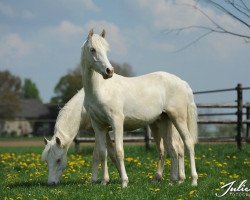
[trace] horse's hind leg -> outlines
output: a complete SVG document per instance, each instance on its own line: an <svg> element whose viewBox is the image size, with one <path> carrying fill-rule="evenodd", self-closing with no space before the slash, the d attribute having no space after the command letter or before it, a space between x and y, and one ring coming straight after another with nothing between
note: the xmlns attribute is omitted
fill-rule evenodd
<svg viewBox="0 0 250 200"><path fill-rule="evenodd" d="M171 182L177 182L178 180L178 174L179 170L178 165L178 148L175 147L175 140L173 139L172 130L172 123L166 114L161 115L161 119L156 121L151 127L153 130L153 134L155 138L159 154L158 168L155 177L156 180L162 177L162 175L164 164L165 158L164 153L164 149L167 149L170 155L171 159L171 168L170 172L171 176Z"/></svg>
<svg viewBox="0 0 250 200"><path fill-rule="evenodd" d="M161 180L162 179L163 169L164 171L165 153L164 146L162 136L161 136L158 128L156 123L155 123L151 125L150 124L150 128L155 141L158 153L158 159L157 168L156 172L152 181L155 182L157 182Z"/></svg>
<svg viewBox="0 0 250 200"><path fill-rule="evenodd" d="M195 162L195 158L194 143L191 137L191 135L188 129L187 125L187 121L181 117L175 117L177 118L172 118L175 126L180 134L181 137L189 153L190 159L191 172L192 180L192 185L195 186L197 185L197 181L198 177L196 170Z"/></svg>
<svg viewBox="0 0 250 200"><path fill-rule="evenodd" d="M173 139L174 150L175 148L178 152L178 161L179 171L178 176L179 174L179 181L177 182L181 183L185 180L186 176L185 178L185 171L184 154L184 145L182 140L177 130L174 126L172 123L172 134L175 139Z"/></svg>
<svg viewBox="0 0 250 200"><path fill-rule="evenodd" d="M179 159L178 161L179 155L179 148L178 143L175 136L176 132L173 132L173 128L172 123L166 115L165 117L163 125L162 123L162 128L166 127L164 128L166 129L162 129L162 134L164 141L164 145L167 149L168 153L169 152L171 160L170 179L172 183L176 183L178 180L180 176L179 173Z"/></svg>

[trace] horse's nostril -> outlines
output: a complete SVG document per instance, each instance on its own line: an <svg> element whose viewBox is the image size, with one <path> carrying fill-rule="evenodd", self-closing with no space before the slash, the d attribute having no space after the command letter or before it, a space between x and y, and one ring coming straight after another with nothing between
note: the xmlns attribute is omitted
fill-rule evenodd
<svg viewBox="0 0 250 200"><path fill-rule="evenodd" d="M112 75L113 73L113 69L107 68L106 67L106 71L107 75Z"/></svg>

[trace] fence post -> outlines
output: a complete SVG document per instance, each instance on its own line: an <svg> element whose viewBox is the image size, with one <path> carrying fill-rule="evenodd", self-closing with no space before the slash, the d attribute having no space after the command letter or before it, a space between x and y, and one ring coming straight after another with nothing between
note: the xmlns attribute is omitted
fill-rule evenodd
<svg viewBox="0 0 250 200"><path fill-rule="evenodd" d="M74 140L75 144L75 152L78 153L79 153L80 145L80 144L77 138L79 136L77 135Z"/></svg>
<svg viewBox="0 0 250 200"><path fill-rule="evenodd" d="M148 125L147 127L146 125L145 136L145 144L146 150L149 150L150 148L150 142L151 134L151 130Z"/></svg>
<svg viewBox="0 0 250 200"><path fill-rule="evenodd" d="M246 118L247 122L246 131L246 142L249 142L250 140L249 136L250 130L250 123L249 125L250 121L250 103L247 103L246 106Z"/></svg>
<svg viewBox="0 0 250 200"><path fill-rule="evenodd" d="M242 136L241 138L242 127L243 123L241 122L243 121L242 118L243 101L242 90L242 84L238 84L236 88L237 92L237 134L235 138L236 138L237 145L239 150L243 149L242 148Z"/></svg>

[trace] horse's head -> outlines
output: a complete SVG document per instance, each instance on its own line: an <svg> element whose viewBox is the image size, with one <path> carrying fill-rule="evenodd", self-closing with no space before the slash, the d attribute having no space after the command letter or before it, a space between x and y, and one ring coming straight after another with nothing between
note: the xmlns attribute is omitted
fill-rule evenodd
<svg viewBox="0 0 250 200"><path fill-rule="evenodd" d="M107 53L109 49L109 45L105 39L105 31L104 29L100 35L94 34L93 29L91 29L88 35L87 41L84 44L82 48L82 56L84 56L84 59L83 57L81 58L88 62L89 66L93 68L93 70L94 70L102 75L104 79L107 79L112 77L114 72L114 69L110 63L107 57Z"/></svg>
<svg viewBox="0 0 250 200"><path fill-rule="evenodd" d="M66 168L67 164L67 150L61 143L61 141L57 136L55 140L48 141L45 137L44 140L45 144L45 148L42 154L42 160L46 161L48 168L49 171L48 182L49 185L54 185L58 183L64 169Z"/></svg>

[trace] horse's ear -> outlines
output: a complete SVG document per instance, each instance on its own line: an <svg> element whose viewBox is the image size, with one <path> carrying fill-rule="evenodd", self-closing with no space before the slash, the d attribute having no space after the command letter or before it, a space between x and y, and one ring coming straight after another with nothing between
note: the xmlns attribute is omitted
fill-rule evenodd
<svg viewBox="0 0 250 200"><path fill-rule="evenodd" d="M44 141L45 145L47 145L49 141L44 137Z"/></svg>
<svg viewBox="0 0 250 200"><path fill-rule="evenodd" d="M93 28L89 31L88 38L89 39L93 36L94 32Z"/></svg>
<svg viewBox="0 0 250 200"><path fill-rule="evenodd" d="M61 141L57 136L56 138L56 142L58 146L61 146Z"/></svg>
<svg viewBox="0 0 250 200"><path fill-rule="evenodd" d="M100 35L101 37L105 38L106 32L104 29L103 30Z"/></svg>
<svg viewBox="0 0 250 200"><path fill-rule="evenodd" d="M59 147L63 148L63 146L60 139L57 137L56 138L56 143Z"/></svg>

